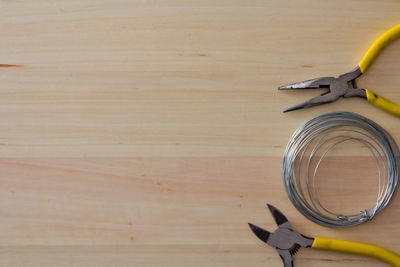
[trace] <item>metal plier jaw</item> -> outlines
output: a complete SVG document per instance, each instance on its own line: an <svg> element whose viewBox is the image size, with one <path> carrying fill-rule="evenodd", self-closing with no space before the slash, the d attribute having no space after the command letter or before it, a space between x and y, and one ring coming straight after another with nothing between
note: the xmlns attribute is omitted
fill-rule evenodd
<svg viewBox="0 0 400 267"><path fill-rule="evenodd" d="M322 77L304 81L294 83L289 85L278 87L278 90L306 89L328 88L328 91L320 95L288 109L283 112L287 112L304 108L327 103L332 102L336 100L341 97L357 97L368 98L364 89L356 88L356 80L362 73L359 67L357 67L349 72L343 74L337 77Z"/></svg>
<svg viewBox="0 0 400 267"><path fill-rule="evenodd" d="M292 230L291 226L287 219L278 209L268 203L267 205L278 227L273 233L263 229L253 224L249 223L250 228L256 236L264 242L268 244L273 247L275 247L281 258L285 267L293 267L293 261L292 256L298 251L300 247L311 247L314 241L314 238L307 237L303 235Z"/></svg>

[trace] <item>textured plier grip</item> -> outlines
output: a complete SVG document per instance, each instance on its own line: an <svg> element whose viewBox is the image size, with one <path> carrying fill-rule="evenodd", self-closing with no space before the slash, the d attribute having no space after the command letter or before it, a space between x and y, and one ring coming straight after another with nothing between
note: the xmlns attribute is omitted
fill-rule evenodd
<svg viewBox="0 0 400 267"><path fill-rule="evenodd" d="M377 107L389 113L400 117L400 105L398 105L390 101L385 98L380 96L374 92L367 89L365 89L367 97L367 101Z"/></svg>
<svg viewBox="0 0 400 267"><path fill-rule="evenodd" d="M326 238L320 238L316 237L312 246L312 248L326 250L334 251L359 255L371 257L378 259L394 266L400 267L400 255L397 254L391 251L377 246L366 244L347 241L330 239Z"/></svg>
<svg viewBox="0 0 400 267"><path fill-rule="evenodd" d="M366 71L370 66L381 51L382 49L391 43L391 42L400 37L400 24L396 26L395 26L387 31L378 38L372 45L368 50L358 65L359 65L360 69L362 73L365 73Z"/></svg>

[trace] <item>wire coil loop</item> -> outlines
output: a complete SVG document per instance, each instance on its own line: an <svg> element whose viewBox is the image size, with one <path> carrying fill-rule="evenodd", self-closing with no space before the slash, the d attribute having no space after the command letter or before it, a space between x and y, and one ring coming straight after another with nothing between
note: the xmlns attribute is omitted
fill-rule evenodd
<svg viewBox="0 0 400 267"><path fill-rule="evenodd" d="M306 217L312 221L321 225L334 228L339 228L357 225L370 220L387 206L399 186L398 179L399 165L398 167L399 149L392 137L380 126L374 122L360 115L349 112L332 112L324 114L312 119L297 129L289 141L284 154L282 170L284 185L289 198L296 208ZM358 142L369 150L377 166L379 175L378 196L374 206L355 214L340 214L328 209L322 205L316 188L318 168L323 160L334 147L350 141Z"/></svg>

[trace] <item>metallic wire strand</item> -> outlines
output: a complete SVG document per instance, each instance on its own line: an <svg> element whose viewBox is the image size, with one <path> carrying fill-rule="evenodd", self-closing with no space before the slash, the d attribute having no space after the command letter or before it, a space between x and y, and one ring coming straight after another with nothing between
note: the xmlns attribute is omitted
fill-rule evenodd
<svg viewBox="0 0 400 267"><path fill-rule="evenodd" d="M305 123L292 136L286 148L283 160L282 171L285 188L289 198L296 208L305 216L312 221L324 226L338 228L357 225L371 219L385 208L393 197L399 186L398 179L399 165L398 167L399 151L398 146L390 135L384 129L374 122L360 115L349 112L331 112L319 116ZM335 146L347 142L358 142L368 149L377 165L378 174L378 193L375 205L355 214L343 214L334 212L323 206L319 198L317 187L317 172L321 163ZM317 163L312 167L313 162Z"/></svg>

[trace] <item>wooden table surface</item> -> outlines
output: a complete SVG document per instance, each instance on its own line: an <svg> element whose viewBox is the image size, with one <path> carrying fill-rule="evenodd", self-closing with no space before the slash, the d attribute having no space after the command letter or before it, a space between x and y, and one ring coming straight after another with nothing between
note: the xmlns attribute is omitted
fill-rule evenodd
<svg viewBox="0 0 400 267"><path fill-rule="evenodd" d="M314 77L339 74L355 67L372 42L387 29L399 23L400 5L397 0L284 1L204 0L133 1L123 0L28 0L2 0L0 4L0 218L0 266L283 266L275 250L261 243L248 229L249 220L273 231L275 225L265 205L268 201L285 212L295 229L306 235L329 237L376 244L400 252L400 198L398 194L389 207L372 221L353 228L338 230L325 228L308 221L292 206L284 191L281 174L281 162L284 149L293 131L304 122L324 112L342 110L359 113L379 123L400 143L400 120L375 108L362 99L342 99L332 104L285 114L281 111L321 92L277 92L277 86ZM335 165L331 193L325 197L343 208L355 204L363 207L376 196L371 187L377 179L375 171L366 171L360 158L364 151L354 149ZM358 84L400 103L400 41L395 41L380 56ZM295 266L387 266L375 260L351 255L303 249L295 257Z"/></svg>

